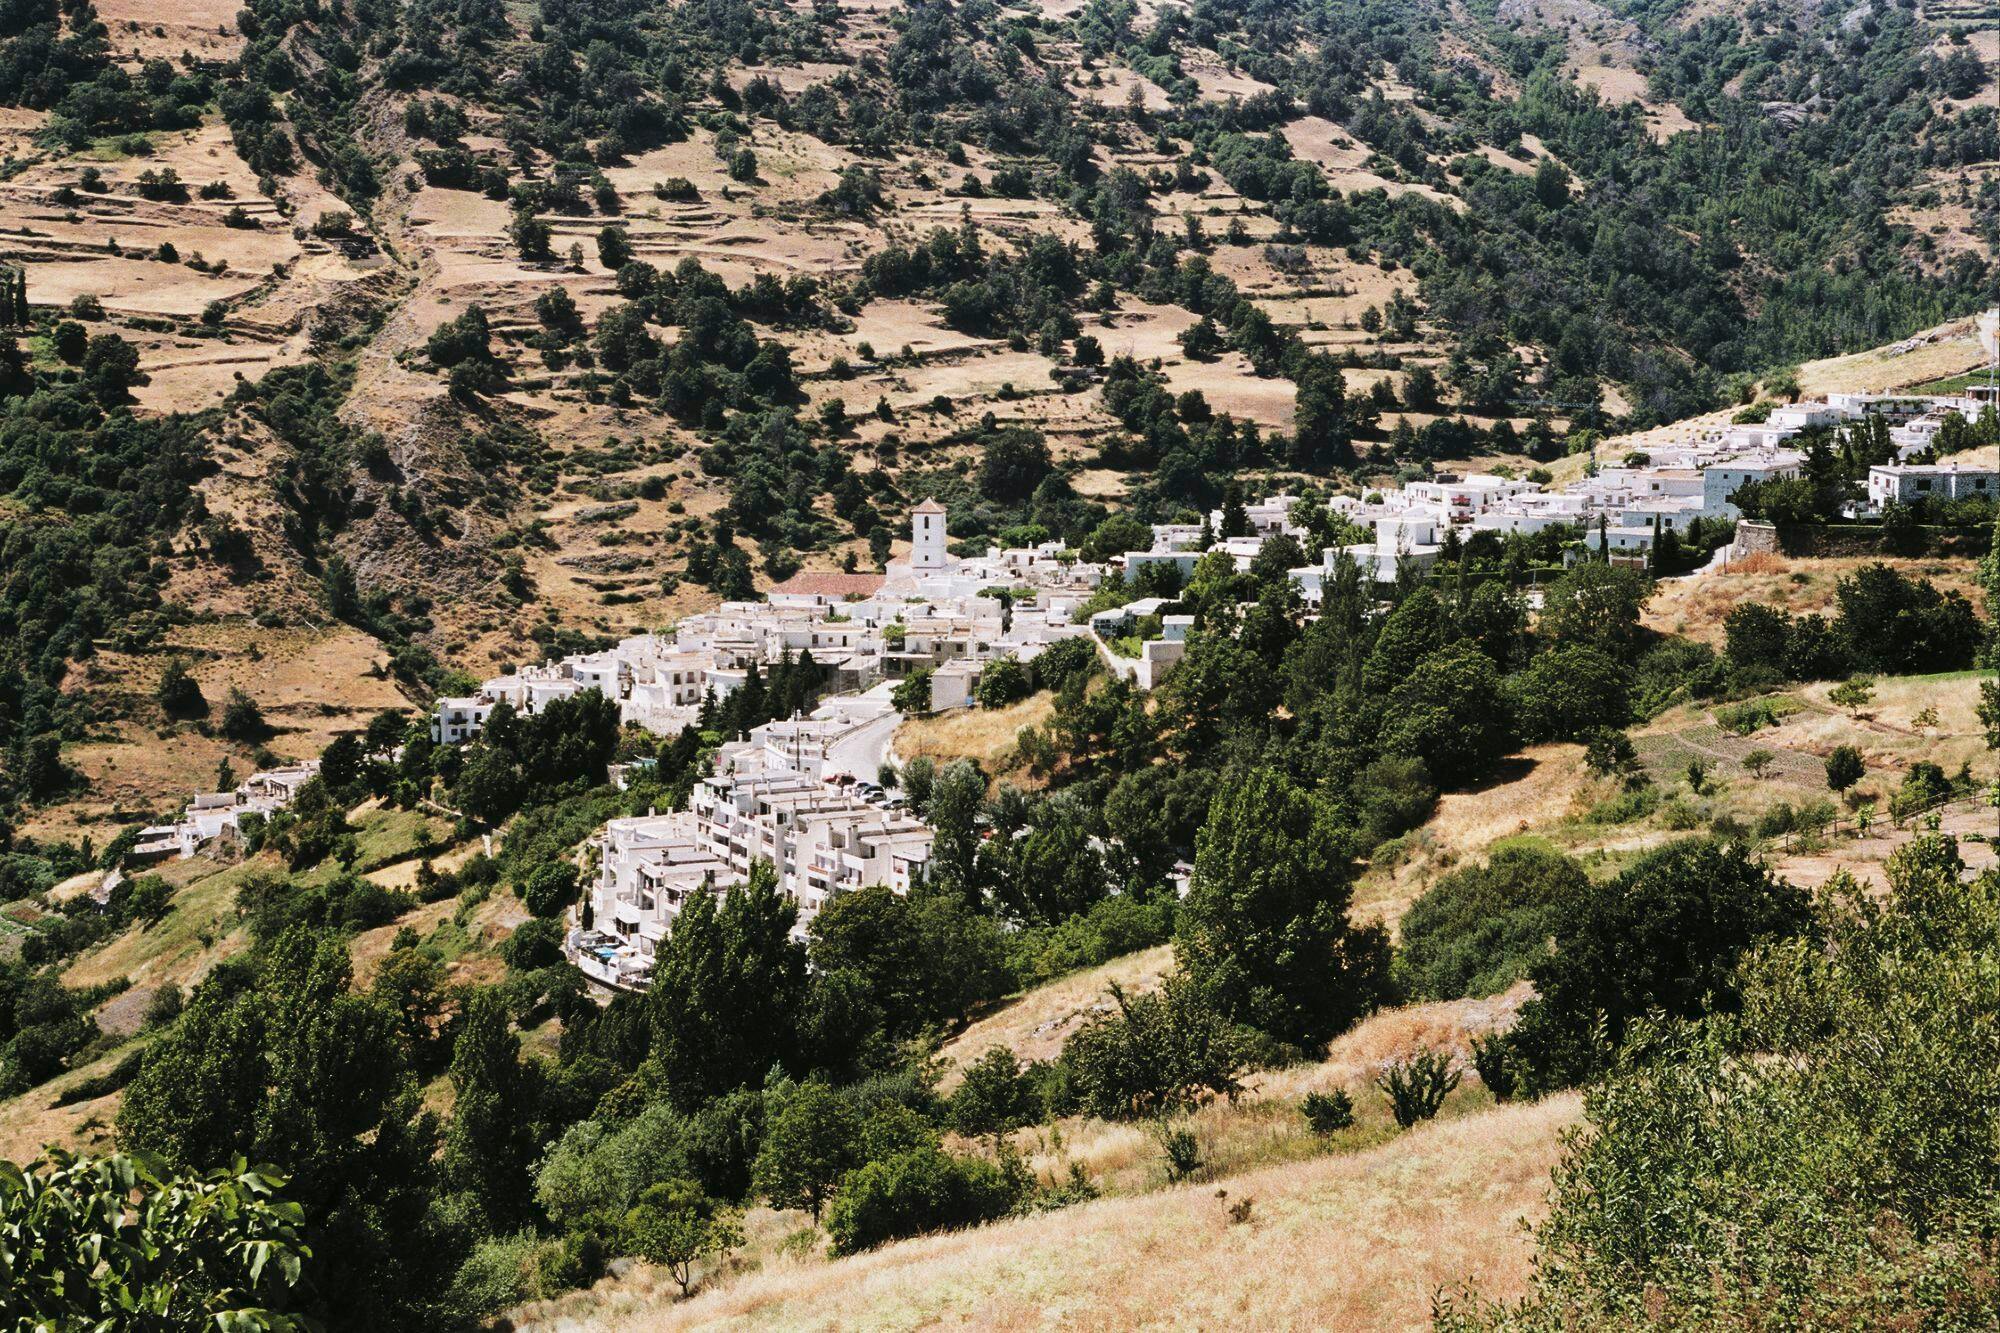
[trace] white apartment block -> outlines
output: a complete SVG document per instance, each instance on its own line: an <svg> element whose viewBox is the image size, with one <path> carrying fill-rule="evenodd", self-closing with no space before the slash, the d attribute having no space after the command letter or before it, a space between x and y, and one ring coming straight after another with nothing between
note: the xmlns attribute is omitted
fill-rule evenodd
<svg viewBox="0 0 2000 1333"><path fill-rule="evenodd" d="M912 559L892 563L886 574L800 574L773 589L765 602L730 602L682 620L668 632L630 637L599 653L579 654L486 680L475 695L438 700L431 735L440 743L461 744L477 737L500 702L533 716L554 701L594 688L619 704L621 721L670 735L695 722L705 698L723 699L745 683L752 668L767 672L785 658L811 654L835 691L857 691L925 669L948 670L943 693L947 701L968 701L981 664L1000 656L1031 658L1057 639L1086 632L1073 615L1101 581L1106 567L1080 561L1058 541L1015 550L991 547L983 557L961 558L948 554L944 506L927 500L912 513Z"/></svg>
<svg viewBox="0 0 2000 1333"><path fill-rule="evenodd" d="M597 865L578 924L566 936L565 952L589 977L613 988L644 989L650 982L656 953L693 894L721 892L746 881L755 863L767 863L800 912L794 935L802 940L813 918L836 893L879 884L905 894L924 875L934 836L927 826L878 797L865 797L845 775L822 776L831 747L853 723L838 712L826 717L762 725L747 740L722 747L713 772L695 787L687 812L611 820L597 839Z"/></svg>

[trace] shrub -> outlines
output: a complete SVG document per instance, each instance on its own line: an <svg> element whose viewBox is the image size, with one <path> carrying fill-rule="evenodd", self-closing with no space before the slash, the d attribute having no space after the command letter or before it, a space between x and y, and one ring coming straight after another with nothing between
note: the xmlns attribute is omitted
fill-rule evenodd
<svg viewBox="0 0 2000 1333"><path fill-rule="evenodd" d="M1454 1067L1450 1058L1437 1051L1426 1049L1406 1060L1389 1065L1376 1082L1386 1098L1398 1126L1407 1130L1417 1123L1435 1117L1447 1096L1460 1082L1463 1073Z"/></svg>
<svg viewBox="0 0 2000 1333"><path fill-rule="evenodd" d="M528 972L555 965L562 960L563 927L559 921L537 918L521 923L500 947L501 956L511 970Z"/></svg>
<svg viewBox="0 0 2000 1333"><path fill-rule="evenodd" d="M996 1044L965 1070L963 1081L950 1098L949 1111L953 1128L966 1135L994 1134L1010 1131L1037 1118L1033 1090L1012 1050Z"/></svg>
<svg viewBox="0 0 2000 1333"><path fill-rule="evenodd" d="M1736 1004L1734 974L1739 957L1754 944L1795 935L1809 920L1807 896L1773 876L1740 844L1688 837L1647 853L1609 884L1596 891L1566 897L1552 917L1553 950L1530 970L1538 995L1525 1006L1508 1040L1521 1068L1523 1087L1537 1092L1582 1081L1600 1070L1633 1021L1655 1010L1672 1017L1690 1017Z"/></svg>
<svg viewBox="0 0 2000 1333"><path fill-rule="evenodd" d="M1944 801L1952 792L1952 785L1940 766L1927 760L1913 763L1890 802L1891 814L1899 820Z"/></svg>
<svg viewBox="0 0 2000 1333"><path fill-rule="evenodd" d="M1474 1037L1470 1043L1474 1068L1483 1084L1497 1101L1506 1102L1514 1096L1518 1082L1518 1072L1513 1063L1508 1044L1503 1036L1491 1033Z"/></svg>
<svg viewBox="0 0 2000 1333"><path fill-rule="evenodd" d="M1660 793L1656 787L1646 785L1624 791L1592 808L1585 817L1589 823L1603 825L1617 825L1631 823L1651 815L1660 805Z"/></svg>
<svg viewBox="0 0 2000 1333"><path fill-rule="evenodd" d="M1189 1108L1217 1095L1232 1095L1239 1090L1236 1074L1244 1062L1236 1034L1183 977L1174 976L1160 992L1129 999L1115 984L1111 990L1117 1014L1096 1016L1075 1033L1065 1046L1060 1060L1082 1110L1105 1119L1135 1118Z"/></svg>
<svg viewBox="0 0 2000 1333"><path fill-rule="evenodd" d="M1825 775L1828 788L1836 792L1846 792L1866 776L1865 764L1858 748L1852 745L1839 745L1829 754L1825 762Z"/></svg>
<svg viewBox="0 0 2000 1333"><path fill-rule="evenodd" d="M156 692L156 698L168 717L177 719L204 717L209 713L209 705L198 684L182 659L177 657L170 660L163 671Z"/></svg>
<svg viewBox="0 0 2000 1333"><path fill-rule="evenodd" d="M1336 1089L1330 1093L1308 1092L1301 1101L1300 1110L1311 1131L1317 1134L1326 1135L1351 1126L1354 1120L1354 1111L1351 1097L1344 1090Z"/></svg>
<svg viewBox="0 0 2000 1333"><path fill-rule="evenodd" d="M985 1159L952 1156L927 1143L866 1164L845 1177L826 1217L834 1256L856 1253L897 1238L975 1225L1003 1216L1012 1209L1022 1193L1022 1184Z"/></svg>
<svg viewBox="0 0 2000 1333"><path fill-rule="evenodd" d="M1192 1131L1184 1127L1176 1127L1163 1122L1156 1127L1155 1134L1165 1159L1168 1181L1175 1182L1184 1181L1200 1170L1203 1165L1199 1143Z"/></svg>
<svg viewBox="0 0 2000 1333"><path fill-rule="evenodd" d="M232 687L227 697L220 723L221 734L230 739L248 743L264 739L269 732L258 704L240 689Z"/></svg>
<svg viewBox="0 0 2000 1333"><path fill-rule="evenodd" d="M1439 1000L1495 994L1525 975L1545 951L1554 911L1565 896L1588 890L1588 880L1580 866L1568 856L1536 843L1497 846L1488 864L1453 870L1413 903L1402 924L1402 946L1395 959L1395 973L1404 990L1417 997Z"/></svg>
<svg viewBox="0 0 2000 1333"><path fill-rule="evenodd" d="M1737 735L1749 735L1765 727L1776 725L1781 715L1770 699L1755 699L1715 711L1715 720L1722 729Z"/></svg>

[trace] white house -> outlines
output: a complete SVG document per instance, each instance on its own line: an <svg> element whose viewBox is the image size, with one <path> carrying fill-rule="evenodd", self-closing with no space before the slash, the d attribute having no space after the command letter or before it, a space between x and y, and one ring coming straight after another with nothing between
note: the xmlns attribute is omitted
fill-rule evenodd
<svg viewBox="0 0 2000 1333"><path fill-rule="evenodd" d="M2000 498L2000 472L1968 467L1955 463L1925 465L1879 465L1870 468L1868 476L1868 503L1872 510L1879 511L1891 502L1907 505L1922 500L1953 500L1973 497Z"/></svg>

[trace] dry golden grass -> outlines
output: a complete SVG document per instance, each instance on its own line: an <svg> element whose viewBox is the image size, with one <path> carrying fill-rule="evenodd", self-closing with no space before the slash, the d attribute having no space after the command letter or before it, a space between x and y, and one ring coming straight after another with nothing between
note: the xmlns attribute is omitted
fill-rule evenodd
<svg viewBox="0 0 2000 1333"><path fill-rule="evenodd" d="M65 1091L84 1079L105 1074L132 1049L128 1045L108 1052L97 1060L67 1072L57 1078L0 1103L0 1160L24 1164L38 1155L43 1147L53 1144L76 1150L107 1150L111 1142L111 1129L123 1094L116 1093L63 1106L55 1104Z"/></svg>
<svg viewBox="0 0 2000 1333"><path fill-rule="evenodd" d="M1498 777L1477 788L1444 794L1431 820L1405 841L1400 856L1391 848L1377 854L1377 862L1357 882L1352 913L1358 920L1377 920L1393 929L1414 900L1430 887L1436 876L1484 850L1494 842L1558 823L1575 813L1591 782L1582 764L1582 747L1572 744L1533 746L1507 762Z"/></svg>
<svg viewBox="0 0 2000 1333"><path fill-rule="evenodd" d="M1510 1025L1533 990L1524 982L1498 997L1421 1004L1378 1012L1333 1042L1325 1060L1248 1074L1238 1098L1210 1103L1186 1117L1185 1125L1199 1141L1206 1180L1219 1180L1283 1162L1301 1162L1371 1148L1397 1134L1387 1104L1373 1083L1388 1064L1429 1048L1453 1055L1466 1076L1462 1089L1446 1101L1444 1118L1476 1114L1494 1104L1471 1069L1471 1038ZM1166 1184L1161 1150L1148 1125L1072 1117L1051 1128L1029 1129L1016 1136L1016 1147L1044 1181L1064 1180L1073 1164L1082 1167L1106 1195L1142 1194ZM1355 1107L1355 1125L1327 1139L1311 1133L1297 1107L1307 1092L1347 1091Z"/></svg>
<svg viewBox="0 0 2000 1333"><path fill-rule="evenodd" d="M1010 706L992 710L981 708L960 709L933 717L908 720L897 729L893 745L895 754L903 761L926 756L941 765L963 758L973 759L989 774L1012 773L1019 763L1016 739L1021 729L1042 723L1053 713L1053 695L1045 691Z"/></svg>
<svg viewBox="0 0 2000 1333"><path fill-rule="evenodd" d="M1683 635L1719 648L1724 641L1723 620L1740 604L1756 602L1796 614L1816 613L1832 617L1838 610L1836 590L1838 582L1868 563L1884 562L1907 576L1929 580L1943 590L1956 590L1970 597L1977 607L1983 601L1971 562L1930 557L1904 558L1878 556L1794 559L1774 554L1757 554L1723 570L1697 578L1662 582L1645 609L1644 622L1655 630Z"/></svg>
<svg viewBox="0 0 2000 1333"><path fill-rule="evenodd" d="M1191 1184L1137 1198L1115 1198L971 1231L909 1241L845 1261L776 1257L756 1272L722 1282L682 1304L671 1299L672 1287L653 1274L520 1315L516 1328L624 1333L670 1328L907 1329L939 1327L1104 1329L1181 1328L1415 1329L1428 1327L1430 1302L1437 1289L1468 1281L1492 1297L1519 1294L1528 1271L1531 1244L1520 1223L1540 1216L1549 1171L1560 1154L1559 1135L1578 1118L1579 1100L1571 1095L1439 1122L1362 1153L1278 1165L1215 1183ZM1248 1200L1248 1221L1232 1225L1228 1207Z"/></svg>
<svg viewBox="0 0 2000 1333"><path fill-rule="evenodd" d="M1835 392L1872 392L1891 391L1972 370L1985 362L1969 320L1961 320L1932 330L1935 340L1903 352L1876 349L1804 364L1799 371L1800 388L1809 396Z"/></svg>
<svg viewBox="0 0 2000 1333"><path fill-rule="evenodd" d="M1171 945L1159 945L1049 983L1031 991L971 1025L941 1048L940 1056L949 1066L943 1086L947 1090L956 1083L961 1066L974 1061L993 1045L1006 1046L1024 1060L1053 1059L1072 1032L1094 1014L1109 1009L1108 988L1114 981L1134 996L1156 989L1174 962Z"/></svg>

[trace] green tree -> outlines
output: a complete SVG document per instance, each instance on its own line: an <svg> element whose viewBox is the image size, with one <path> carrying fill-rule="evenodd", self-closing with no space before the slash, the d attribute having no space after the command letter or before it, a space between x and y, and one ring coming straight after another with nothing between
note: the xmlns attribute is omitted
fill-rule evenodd
<svg viewBox="0 0 2000 1333"><path fill-rule="evenodd" d="M1236 1032L1185 973L1170 974L1161 990L1131 999L1115 982L1109 989L1116 1011L1092 1016L1065 1043L1060 1063L1081 1110L1104 1119L1131 1119L1165 1115L1197 1106L1217 1096L1235 1097L1245 1057Z"/></svg>
<svg viewBox="0 0 2000 1333"><path fill-rule="evenodd" d="M682 1111L692 1111L708 1098L740 1088L760 1086L774 1067L783 1067L795 1060L806 995L805 951L789 935L797 915L796 905L778 890L776 876L769 863L758 862L745 883L730 887L720 900L708 892L691 896L658 954L649 1001L652 1016L654 1057L666 1079L669 1100Z"/></svg>
<svg viewBox="0 0 2000 1333"><path fill-rule="evenodd" d="M1385 753L1420 757L1442 785L1464 785L1485 776L1514 743L1511 711L1492 660L1468 643L1461 642L1422 659L1390 693L1382 712L1387 719L1379 744ZM1598 707L1602 703L1587 701L1581 707Z"/></svg>
<svg viewBox="0 0 2000 1333"><path fill-rule="evenodd" d="M1857 717L1874 697L1874 682L1870 677L1856 676L1830 689L1828 693L1828 701Z"/></svg>
<svg viewBox="0 0 2000 1333"><path fill-rule="evenodd" d="M169 660L161 675L156 691L156 697L164 712L171 718L194 718L206 716L210 706L183 659L176 657Z"/></svg>
<svg viewBox="0 0 2000 1333"><path fill-rule="evenodd" d="M1363 667L1362 686L1370 696L1383 697L1404 680L1422 659L1443 646L1446 620L1443 608L1434 593L1427 588L1420 588L1403 599L1384 621Z"/></svg>
<svg viewBox="0 0 2000 1333"><path fill-rule="evenodd" d="M1601 891L1561 896L1551 926L1552 950L1530 970L1537 994L1525 1007L1509 1042L1538 1088L1547 1089L1579 1081L1601 1070L1633 1022L1652 1012L1685 1018L1734 1007L1738 996L1731 975L1742 953L1756 943L1796 934L1808 924L1808 900L1801 891L1770 874L1742 845L1690 837L1647 853Z"/></svg>
<svg viewBox="0 0 2000 1333"><path fill-rule="evenodd" d="M932 701L932 680L934 672L931 668L920 668L913 671L892 690L891 701L894 707L904 714L921 714L930 712Z"/></svg>
<svg viewBox="0 0 2000 1333"><path fill-rule="evenodd" d="M1627 685L1629 670L1596 648L1569 644L1535 656L1526 669L1507 679L1504 690L1523 740L1532 742L1572 740L1595 729L1621 729L1632 717Z"/></svg>
<svg viewBox="0 0 2000 1333"><path fill-rule="evenodd" d="M232 687L228 694L220 721L220 730L225 737L244 743L254 743L262 740L270 733L258 704L239 688Z"/></svg>
<svg viewBox="0 0 2000 1333"><path fill-rule="evenodd" d="M1413 902L1402 923L1394 971L1403 988L1417 998L1439 1000L1495 994L1527 975L1544 954L1561 905L1570 896L1588 891L1590 881L1573 859L1551 848L1526 842L1498 847L1485 865L1467 866L1450 872Z"/></svg>
<svg viewBox="0 0 2000 1333"><path fill-rule="evenodd" d="M827 1227L835 1256L855 1253L900 1237L971 1226L1006 1215L1017 1201L1024 1186L987 1159L950 1155L928 1142L871 1161L845 1178L828 1214Z"/></svg>
<svg viewBox="0 0 2000 1333"><path fill-rule="evenodd" d="M691 1291L697 1266L705 1260L718 1258L743 1245L743 1236L738 1216L709 1198L694 1181L674 1180L649 1187L623 1220L627 1243L634 1253L667 1270L685 1298Z"/></svg>
<svg viewBox="0 0 2000 1333"><path fill-rule="evenodd" d="M2000 943L2000 887L1989 874L1969 884L1950 838L1919 837L1888 860L1889 894L1866 894L1845 874L1827 884L1817 931L1746 956L1739 977L1742 1013L1646 1027L1604 1084L1585 1096L1586 1129L1572 1140L1555 1174L1551 1215L1537 1227L1536 1269L1525 1302L1500 1308L1460 1298L1441 1303L1437 1325L1447 1333L1496 1328L1535 1330L1657 1326L1665 1318L1677 1327L1748 1329L1768 1324L1772 1310L1807 1311L1819 1327L1988 1327L2000 1319L2000 1303L1974 1258L1992 1244L1988 1206L2000 1181L2000 1166L1987 1148L2000 1133L2000 1101L1965 1091L1988 1085L1995 1062L1994 1035L1982 1018L2000 1006L2000 983L1989 963Z"/></svg>
<svg viewBox="0 0 2000 1333"><path fill-rule="evenodd" d="M979 490L986 498L1002 503L1016 503L1028 499L1053 467L1048 445L1039 432L1017 428L1010 428L992 433L984 444L980 463Z"/></svg>
<svg viewBox="0 0 2000 1333"><path fill-rule="evenodd" d="M1036 1118L1029 1081L1023 1077L1020 1062L1010 1048L996 1044L965 1068L961 1082L950 1098L949 1110L952 1126L963 1135L996 1134L1008 1132Z"/></svg>
<svg viewBox="0 0 2000 1333"><path fill-rule="evenodd" d="M1824 765L1827 788L1836 792L1845 792L1863 779L1866 774L1865 764L1858 748L1852 745L1839 745L1830 752Z"/></svg>
<svg viewBox="0 0 2000 1333"><path fill-rule="evenodd" d="M1595 648L1618 660L1629 661L1645 643L1645 632L1639 618L1653 587L1641 570L1588 560L1573 567L1548 587L1537 630L1557 645L1577 645Z"/></svg>
<svg viewBox="0 0 2000 1333"><path fill-rule="evenodd" d="M510 754L496 745L484 744L476 747L462 768L452 790L453 798L460 810L471 818L488 823L498 823L518 808L525 790L525 781L519 765Z"/></svg>
<svg viewBox="0 0 2000 1333"><path fill-rule="evenodd" d="M1083 810L1072 798L1058 796L1042 803L1040 818L1018 847L1007 897L1016 914L1030 920L1053 923L1083 912L1106 895L1110 888L1102 858L1094 844Z"/></svg>
<svg viewBox="0 0 2000 1333"><path fill-rule="evenodd" d="M531 1169L540 1148L537 1136L541 1082L539 1066L521 1062L519 1038L513 1033L509 1013L501 993L491 987L474 990L466 1000L462 1025L454 1044L450 1076L456 1095L442 1161L446 1182L473 1197L491 1233L505 1233L529 1221Z"/></svg>
<svg viewBox="0 0 2000 1333"><path fill-rule="evenodd" d="M958 760L947 766L935 776L923 812L935 833L927 875L941 890L957 895L969 905L978 906L983 900L987 877L981 858L982 832L978 825L986 789L986 777L971 760Z"/></svg>
<svg viewBox="0 0 2000 1333"><path fill-rule="evenodd" d="M1366 1013L1378 1001L1388 962L1387 940L1379 927L1356 927L1347 919L1352 880L1347 833L1336 826L1328 810L1279 771L1259 767L1221 785L1198 837L1193 877L1177 921L1175 944L1179 965L1224 1016L1306 1049L1317 1048Z"/></svg>
<svg viewBox="0 0 2000 1333"><path fill-rule="evenodd" d="M975 693L978 702L983 708L992 709L1001 708L1025 698L1033 691L1029 670L1016 658L1009 656L994 659L983 667Z"/></svg>
<svg viewBox="0 0 2000 1333"><path fill-rule="evenodd" d="M435 1218L437 1127L408 1071L396 1015L378 1001L351 992L348 944L339 935L296 929L273 941L250 969L220 969L196 990L180 1020L154 1043L118 1110L117 1133L121 1148L154 1154L170 1169L194 1169L239 1158L268 1163L289 1176L287 1195L305 1210L304 1238L316 1259L305 1312L336 1327L409 1330L436 1328L441 1296L458 1261L457 1244Z"/></svg>
<svg viewBox="0 0 2000 1333"><path fill-rule="evenodd" d="M607 225L599 231L597 238L597 251L600 263L609 272L616 273L632 260L632 252L628 234L622 226Z"/></svg>
<svg viewBox="0 0 2000 1333"><path fill-rule="evenodd" d="M841 1177L860 1164L861 1120L850 1099L816 1081L797 1085L781 1095L774 1113L770 1113L753 1172L755 1186L775 1208L801 1208L809 1212L816 1226Z"/></svg>
<svg viewBox="0 0 2000 1333"><path fill-rule="evenodd" d="M955 894L925 886L906 895L877 884L837 895L813 918L808 955L823 999L838 993L844 1020L818 1040L817 1060L828 1067L846 1067L870 1030L880 1030L891 1043L948 1027L980 1001L997 997L1011 986L1000 925L990 916L973 910Z"/></svg>

